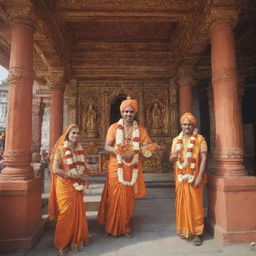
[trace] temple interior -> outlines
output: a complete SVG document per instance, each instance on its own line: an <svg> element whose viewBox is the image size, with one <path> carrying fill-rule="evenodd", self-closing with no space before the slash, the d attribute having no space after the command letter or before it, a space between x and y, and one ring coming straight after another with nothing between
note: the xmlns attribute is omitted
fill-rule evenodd
<svg viewBox="0 0 256 256"><path fill-rule="evenodd" d="M206 139L209 150L208 170L209 215L209 229L213 236L225 242L235 243L246 242L253 237L256 241L255 213L256 181L256 32L256 2L251 0L193 0L189 1L175 0L103 0L9 0L0 2L0 65L9 70L8 83L8 109L6 127L6 141L4 157L7 167L0 173L0 204L2 209L0 215L0 248L5 249L30 247L37 241L42 228L40 198L41 180L34 177L43 170L42 161L43 155L49 153L65 126L70 123L77 123L81 131L81 139L92 164L99 164L99 172L95 175L106 175L108 157L103 150L107 128L120 118L119 104L128 96L137 100L139 105L137 120L146 127L151 138L164 147L161 152L144 161L144 173L162 174L170 172L171 167L168 161L172 140L180 131L179 116L187 111L196 115L199 131ZM15 221L7 229L5 223L11 213ZM18 209L22 214L22 220L13 213ZM249 217L241 221L242 212L247 212Z"/></svg>

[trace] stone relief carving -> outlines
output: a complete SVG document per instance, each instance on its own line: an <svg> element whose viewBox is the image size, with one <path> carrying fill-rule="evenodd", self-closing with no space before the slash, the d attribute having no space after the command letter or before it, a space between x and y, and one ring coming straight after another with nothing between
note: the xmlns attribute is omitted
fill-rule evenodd
<svg viewBox="0 0 256 256"><path fill-rule="evenodd" d="M173 135L171 132L172 128L177 125L172 123L177 121L177 117L171 118L171 109L168 109L168 102L171 101L171 107L173 110L173 115L177 114L177 95L176 88L170 87L169 80L161 81L160 86L158 81L156 85L153 81L134 81L132 82L138 86L131 87L131 81L121 80L114 80L112 85L110 80L105 81L101 80L99 84L98 81L88 81L80 83L78 94L78 104L77 108L78 112L78 123L81 128L81 138L85 144L92 142L97 144L100 151L103 147L107 130L110 124L110 117L111 105L119 98L129 96L138 100L139 106L138 118L140 123L145 126L154 142L164 145L164 150L155 154L150 159L145 159L145 163L144 167L146 172L165 172L169 169L168 156Z"/></svg>
<svg viewBox="0 0 256 256"><path fill-rule="evenodd" d="M84 109L82 123L82 125L86 132L87 137L90 138L96 138L98 135L98 108L91 103L89 103Z"/></svg>
<svg viewBox="0 0 256 256"><path fill-rule="evenodd" d="M161 91L157 90L153 90L149 92L148 92L146 96L146 117L147 127L151 136L159 136L168 135L169 129L169 111L167 105L168 101L168 97L167 93L163 90Z"/></svg>
<svg viewBox="0 0 256 256"><path fill-rule="evenodd" d="M163 112L161 107L159 103L158 102L154 102L151 107L151 108L149 112L149 126L152 134L156 134L161 133L164 125L163 122Z"/></svg>

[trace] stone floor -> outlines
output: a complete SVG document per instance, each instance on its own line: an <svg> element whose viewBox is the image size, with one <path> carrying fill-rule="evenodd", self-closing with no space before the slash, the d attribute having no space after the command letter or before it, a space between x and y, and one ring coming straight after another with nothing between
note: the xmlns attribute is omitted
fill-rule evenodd
<svg viewBox="0 0 256 256"><path fill-rule="evenodd" d="M91 195L86 196L86 201L89 207L87 214L89 229L94 239L93 243L86 248L83 252L77 253L70 252L69 255L74 255L81 256L83 255L98 256L183 256L187 255L194 256L256 256L256 247L253 247L249 244L245 244L226 246L220 244L207 234L204 235L204 241L202 247L194 247L190 240L180 240L175 233L174 193L174 189L167 174L165 177L148 175L146 178L148 190L147 196L143 199L137 200L133 221L134 230L132 239L128 239L124 237L113 238L104 236L103 228L95 222L98 204L103 186L103 179L98 177L92 179L93 182ZM57 255L52 243L54 230L48 228L40 240L32 250L26 251L21 251L9 254L0 254L0 256L52 256Z"/></svg>

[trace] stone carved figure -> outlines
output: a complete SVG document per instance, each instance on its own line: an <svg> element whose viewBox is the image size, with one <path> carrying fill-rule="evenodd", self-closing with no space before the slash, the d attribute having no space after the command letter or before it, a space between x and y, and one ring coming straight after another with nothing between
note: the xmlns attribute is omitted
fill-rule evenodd
<svg viewBox="0 0 256 256"><path fill-rule="evenodd" d="M97 123L98 115L97 111L94 106L90 103L87 110L86 112L85 110L83 122L83 127L84 127L86 131L87 137L93 138L97 137Z"/></svg>
<svg viewBox="0 0 256 256"><path fill-rule="evenodd" d="M149 116L150 129L152 133L157 133L162 130L163 126L163 114L160 106L158 102L154 102L152 106L150 111Z"/></svg>

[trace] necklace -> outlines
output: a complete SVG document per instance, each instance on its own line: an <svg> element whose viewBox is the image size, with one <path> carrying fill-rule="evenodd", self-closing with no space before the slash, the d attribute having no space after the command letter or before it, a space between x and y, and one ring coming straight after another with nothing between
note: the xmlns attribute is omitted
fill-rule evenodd
<svg viewBox="0 0 256 256"><path fill-rule="evenodd" d="M192 158L193 154L194 145L195 145L196 136L198 132L199 131L195 128L188 144L184 159L183 163L182 161L181 163L181 157L179 156L177 161L176 162L177 167L179 168L180 172L185 169L186 169L189 163L190 163L190 168L191 172L195 169L196 163L195 159ZM183 182L181 181L186 180L189 182L187 183L191 183L194 181L195 177L195 175L193 174L187 174L179 173L177 178L179 182ZM178 141L175 147L176 151L181 154L183 147L184 132L182 130L178 137Z"/></svg>
<svg viewBox="0 0 256 256"><path fill-rule="evenodd" d="M139 136L140 136L137 122L134 119L132 127L130 129L132 128L132 141L131 139L132 148L134 152L133 157L131 162L126 162L122 157L122 156L119 151L116 153L118 165L118 181L122 184L126 186L132 186L136 183L138 175L138 164L140 148L139 145ZM124 145L125 141L124 134L124 124L123 119L119 119L116 134L116 148L120 147L120 148ZM131 181L128 181L124 180L123 173L124 172L123 167L124 165L129 166L133 166L132 177Z"/></svg>

